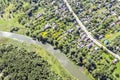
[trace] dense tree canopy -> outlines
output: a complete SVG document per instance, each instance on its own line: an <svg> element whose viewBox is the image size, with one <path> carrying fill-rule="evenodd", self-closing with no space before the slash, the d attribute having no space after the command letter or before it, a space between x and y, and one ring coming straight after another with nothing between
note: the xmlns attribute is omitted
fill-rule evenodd
<svg viewBox="0 0 120 80"><path fill-rule="evenodd" d="M8 80L62 80L62 79L59 75L52 71L51 72L50 66L47 61L46 61L41 57L39 56L34 52L29 51L24 48L22 48L15 46L12 44L1 44L0 47L0 74L2 74L1 80L7 79Z"/></svg>

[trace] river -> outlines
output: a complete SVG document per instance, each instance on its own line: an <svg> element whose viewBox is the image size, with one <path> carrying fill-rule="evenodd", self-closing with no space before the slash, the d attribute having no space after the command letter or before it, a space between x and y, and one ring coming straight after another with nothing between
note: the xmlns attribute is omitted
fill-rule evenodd
<svg viewBox="0 0 120 80"><path fill-rule="evenodd" d="M35 40L32 39L32 38L22 35L8 32L0 31L0 36L10 38L18 41L27 43L28 44L35 44L40 46L50 53L51 54L56 58L57 58L57 59L60 63L62 66L63 67L73 76L79 80L90 80L90 78L86 75L85 74L82 69L82 68L79 67L72 63L66 56L64 56L66 55L61 52L59 51L61 50L56 50L53 48L54 47L49 44L48 43L44 44Z"/></svg>

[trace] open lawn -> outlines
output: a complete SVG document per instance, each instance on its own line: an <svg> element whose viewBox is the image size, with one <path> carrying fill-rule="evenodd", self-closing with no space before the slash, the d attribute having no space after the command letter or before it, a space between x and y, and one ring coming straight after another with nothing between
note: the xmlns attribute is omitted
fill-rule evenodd
<svg viewBox="0 0 120 80"><path fill-rule="evenodd" d="M11 19L7 19L9 20L4 19L0 19L0 30L4 31L8 31L9 32L12 28L16 27L20 28L19 29L17 33L21 34L25 34L25 27L24 27L21 25L16 21L18 19L13 19L15 18Z"/></svg>
<svg viewBox="0 0 120 80"><path fill-rule="evenodd" d="M117 68L114 72L113 75L115 76L119 74L120 74L120 63L119 61L116 66L117 66ZM117 79L118 80L120 80L120 75L119 75Z"/></svg>

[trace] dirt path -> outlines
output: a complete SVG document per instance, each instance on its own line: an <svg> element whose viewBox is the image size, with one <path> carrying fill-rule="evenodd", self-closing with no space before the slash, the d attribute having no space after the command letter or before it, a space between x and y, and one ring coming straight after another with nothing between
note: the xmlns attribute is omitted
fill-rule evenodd
<svg viewBox="0 0 120 80"><path fill-rule="evenodd" d="M101 47L109 53L111 54L116 58L120 60L120 56L111 51L104 46L92 36L90 32L88 32L88 30L86 28L79 19L78 17L72 9L67 0L63 0L71 13L72 13L78 23L84 32L87 34L88 38L90 38L94 43L100 47Z"/></svg>

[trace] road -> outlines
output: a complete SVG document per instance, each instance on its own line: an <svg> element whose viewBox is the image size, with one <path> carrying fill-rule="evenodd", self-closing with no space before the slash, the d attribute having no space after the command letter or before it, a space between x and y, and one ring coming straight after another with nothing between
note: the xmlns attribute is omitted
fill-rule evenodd
<svg viewBox="0 0 120 80"><path fill-rule="evenodd" d="M78 23L83 31L87 34L88 38L90 38L94 43L100 47L101 47L109 53L119 60L120 60L120 56L116 54L108 49L98 41L94 38L84 25L82 23L79 19L78 17L73 10L69 4L67 0L63 0L66 5L71 13L72 13Z"/></svg>
<svg viewBox="0 0 120 80"><path fill-rule="evenodd" d="M43 44L40 42L36 41L29 37L22 35L8 32L0 31L0 36L10 38L18 41L27 43L28 44L34 44L38 45L43 48L48 52L51 54L56 58L57 58L57 59L63 67L64 68L73 76L79 80L90 80L90 78L86 75L84 73L82 69L82 68L79 67L74 64L62 53L58 50L54 50L53 46L50 46L52 45L45 43L47 44Z"/></svg>

